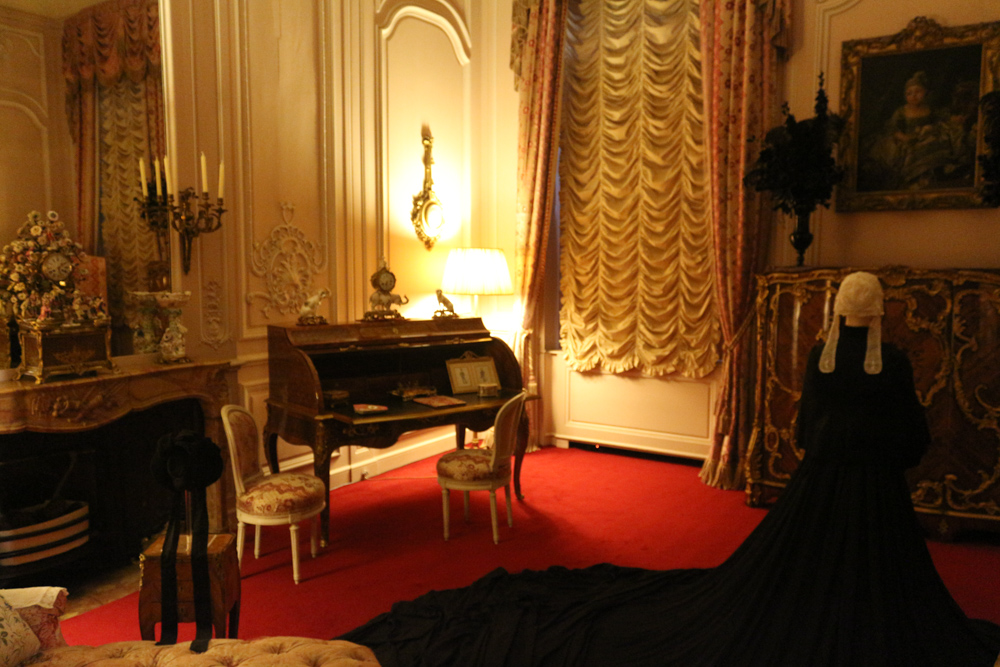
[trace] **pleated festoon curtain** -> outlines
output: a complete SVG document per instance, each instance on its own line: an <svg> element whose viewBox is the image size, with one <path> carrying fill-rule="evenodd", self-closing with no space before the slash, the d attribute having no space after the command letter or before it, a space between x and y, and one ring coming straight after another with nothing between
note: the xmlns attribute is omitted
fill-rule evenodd
<svg viewBox="0 0 1000 667"><path fill-rule="evenodd" d="M571 366L581 370L600 367L613 372L635 369L654 375L676 373L690 377L704 376L721 359L722 373L715 433L701 479L714 486L738 489L744 482L742 465L752 427L752 350L754 274L761 269L768 212L759 194L746 191L741 180L760 147L754 141L779 120L777 65L790 40L789 0L606 0L515 0L511 63L521 93L516 270L531 351L522 358L526 383L534 379L540 341L530 335L538 324L545 249L553 208L554 159L561 134L562 284L561 338ZM564 24L567 44L565 74L560 62ZM559 89L565 87L566 114L561 120Z"/></svg>
<svg viewBox="0 0 1000 667"><path fill-rule="evenodd" d="M697 379L713 371L719 358L720 325L713 294L713 253L706 149L703 122L698 0L575 0L570 4L567 32L560 172L561 292L560 337L569 367L580 372L598 368L614 373L636 370L655 376L676 374Z"/></svg>
<svg viewBox="0 0 1000 667"><path fill-rule="evenodd" d="M555 173L559 130L562 60L567 0L513 0L511 66L519 96L519 114L515 273L515 286L523 311L522 327L516 346L525 387L538 390L542 340L536 333L541 324L546 252L552 219L555 194ZM529 447L537 446L541 424L540 401L531 401L525 407L530 427Z"/></svg>
<svg viewBox="0 0 1000 667"><path fill-rule="evenodd" d="M76 160L77 204L74 239L81 243L87 252L107 258L109 305L114 324L122 325L124 316L122 308L124 292L147 290L145 267L157 257L156 237L142 220L136 198L142 198L137 159L144 156L149 166L153 157L162 158L165 146L158 5L156 0L111 0L88 8L65 21L63 36L63 71L67 87L67 107Z"/></svg>
<svg viewBox="0 0 1000 667"><path fill-rule="evenodd" d="M749 165L756 159L764 133L780 121L780 81L778 65L790 41L790 0L701 0L702 46L706 84L706 110L709 150L717 307L723 334L722 376L716 414L716 428L709 456L700 472L703 482L722 488L740 488L746 483L743 465L752 430L755 274L763 268L764 252L771 212L761 196L745 187L742 181Z"/></svg>

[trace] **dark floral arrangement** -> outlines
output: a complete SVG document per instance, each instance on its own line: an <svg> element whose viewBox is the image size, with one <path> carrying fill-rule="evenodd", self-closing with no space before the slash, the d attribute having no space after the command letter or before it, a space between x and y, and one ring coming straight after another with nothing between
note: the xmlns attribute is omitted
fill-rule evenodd
<svg viewBox="0 0 1000 667"><path fill-rule="evenodd" d="M744 184L759 192L766 191L771 193L775 203L774 208L795 216L808 216L820 205L828 208L834 186L843 179L844 170L836 164L833 149L844 129L844 119L828 111L828 100L823 87L823 77L821 73L815 106L815 117L799 121L790 113L786 102L781 109L786 121L767 132L760 155L744 178Z"/></svg>
<svg viewBox="0 0 1000 667"><path fill-rule="evenodd" d="M993 91L983 96L980 101L983 119L983 138L986 149L985 153L978 156L981 169L983 183L980 194L984 204L995 207L1000 206L1000 91Z"/></svg>

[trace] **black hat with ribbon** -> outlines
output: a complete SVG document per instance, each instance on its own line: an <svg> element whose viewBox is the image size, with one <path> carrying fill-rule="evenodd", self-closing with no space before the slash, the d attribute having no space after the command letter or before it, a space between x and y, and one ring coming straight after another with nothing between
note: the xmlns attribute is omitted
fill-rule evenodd
<svg viewBox="0 0 1000 667"><path fill-rule="evenodd" d="M177 639L178 613L177 592L176 557L181 525L185 514L185 494L189 495L191 506L191 568L195 607L196 637L191 644L191 650L199 653L207 650L212 634L210 582L207 555L208 533L208 515L205 489L221 477L223 462L218 446L209 438L185 430L177 433L164 435L158 442L151 464L151 471L155 479L173 492L172 510L165 535L161 559L161 636L159 644L175 644Z"/></svg>

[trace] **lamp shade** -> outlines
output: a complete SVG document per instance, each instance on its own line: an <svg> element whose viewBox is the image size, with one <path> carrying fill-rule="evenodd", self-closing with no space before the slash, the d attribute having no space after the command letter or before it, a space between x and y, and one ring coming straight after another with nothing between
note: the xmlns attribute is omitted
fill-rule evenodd
<svg viewBox="0 0 1000 667"><path fill-rule="evenodd" d="M460 248L451 250L448 256L441 287L443 292L451 294L474 295L493 295L514 294L510 274L505 254L502 250L493 248Z"/></svg>

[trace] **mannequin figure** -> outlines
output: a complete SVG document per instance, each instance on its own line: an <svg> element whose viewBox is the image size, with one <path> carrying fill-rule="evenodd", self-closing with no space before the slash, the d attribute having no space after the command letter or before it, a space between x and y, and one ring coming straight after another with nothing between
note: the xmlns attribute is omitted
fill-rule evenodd
<svg viewBox="0 0 1000 667"><path fill-rule="evenodd" d="M876 276L859 272L845 277L839 289L827 341L814 347L809 356L796 426L797 445L805 455L779 500L737 550L717 568L655 571L604 564L577 570L553 567L546 571L511 574L498 570L464 589L434 592L402 604L344 637L372 647L384 667L412 664L543 665L665 667L991 667L1000 652L1000 626L967 618L938 576L912 505L903 471L917 464L930 443L929 429L915 390L911 365L902 350L881 342L882 289Z"/></svg>

